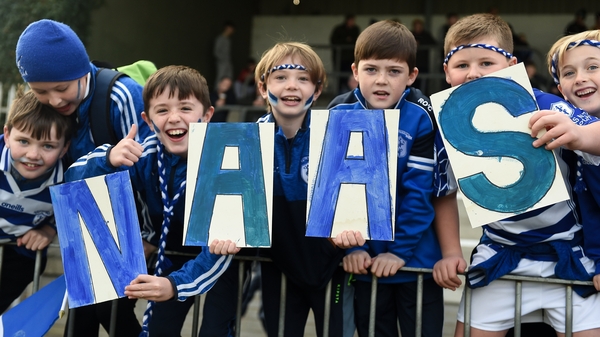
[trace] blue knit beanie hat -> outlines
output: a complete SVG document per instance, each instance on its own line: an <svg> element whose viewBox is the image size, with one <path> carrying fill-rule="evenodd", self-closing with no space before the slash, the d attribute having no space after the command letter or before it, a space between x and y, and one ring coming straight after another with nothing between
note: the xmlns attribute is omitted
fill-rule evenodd
<svg viewBox="0 0 600 337"><path fill-rule="evenodd" d="M17 43L16 50L16 64L25 82L56 82L69 81L80 78L90 72L91 68L88 55L82 42L73 30L68 26L62 23L46 19L32 23L23 31Z"/></svg>

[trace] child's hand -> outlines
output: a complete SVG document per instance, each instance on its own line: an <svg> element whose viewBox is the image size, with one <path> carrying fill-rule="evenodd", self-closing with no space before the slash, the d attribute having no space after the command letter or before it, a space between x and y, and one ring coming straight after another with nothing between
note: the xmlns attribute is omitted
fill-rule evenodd
<svg viewBox="0 0 600 337"><path fill-rule="evenodd" d="M593 280L594 286L597 291L600 291L600 274L593 276Z"/></svg>
<svg viewBox="0 0 600 337"><path fill-rule="evenodd" d="M108 160L113 167L119 167L123 165L129 166L133 166L139 159L143 151L143 147L135 140L135 136L137 132L137 125L133 124L127 136L120 141L111 149Z"/></svg>
<svg viewBox="0 0 600 337"><path fill-rule="evenodd" d="M405 261L397 256L391 253L381 253L373 259L371 269L371 273L379 277L386 277L395 275L397 271L405 265Z"/></svg>
<svg viewBox="0 0 600 337"><path fill-rule="evenodd" d="M464 273L467 265L462 255L458 256L451 256L443 258L437 262L434 266L433 271L433 276L436 283L441 287L455 291L462 283L460 279L457 274L460 273Z"/></svg>
<svg viewBox="0 0 600 337"><path fill-rule="evenodd" d="M211 254L222 255L226 255L237 254L240 250L241 248L236 247L236 243L229 240L224 241L220 240L215 240L209 245L209 250Z"/></svg>
<svg viewBox="0 0 600 337"><path fill-rule="evenodd" d="M372 260L370 256L366 251L362 250L358 250L350 253L343 258L343 267L346 272L356 274L367 274L368 272L367 270L371 265Z"/></svg>
<svg viewBox="0 0 600 337"><path fill-rule="evenodd" d="M574 150L580 148L582 140L581 127L575 124L568 116L563 113L550 110L541 110L533 115L529 121L529 125L532 131L531 134L532 137L537 137L539 132L545 129L547 132L533 142L533 147L539 147L546 144L545 149L552 150L561 146Z"/></svg>
<svg viewBox="0 0 600 337"><path fill-rule="evenodd" d="M56 230L48 225L46 225L38 229L32 229L27 232L22 236L17 239L17 245L20 246L25 245L25 249L26 248L33 251L42 250L46 248L50 244L54 238L56 234Z"/></svg>
<svg viewBox="0 0 600 337"><path fill-rule="evenodd" d="M336 236L333 241L336 246L343 249L347 249L352 247L361 246L365 244L365 240L362 235L359 231L343 231Z"/></svg>
<svg viewBox="0 0 600 337"><path fill-rule="evenodd" d="M160 302L172 299L175 295L171 282L165 277L160 277L142 274L137 277L127 286L126 285L124 294L130 299L139 299L137 298Z"/></svg>

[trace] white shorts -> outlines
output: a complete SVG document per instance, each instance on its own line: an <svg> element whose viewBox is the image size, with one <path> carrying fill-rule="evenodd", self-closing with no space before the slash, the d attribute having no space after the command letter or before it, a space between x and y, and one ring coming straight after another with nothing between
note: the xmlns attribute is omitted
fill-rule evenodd
<svg viewBox="0 0 600 337"><path fill-rule="evenodd" d="M506 280L495 280L488 285L480 288L472 289L471 314L471 326L484 331L502 331L514 327L515 301L515 282ZM544 321L561 333L565 333L565 317L566 289L564 285L536 282L522 282L522 322L534 322ZM600 321L597 317L597 313L600 312L600 297L597 293L584 299L573 291L573 332L583 331L600 327ZM517 267L511 274L539 277L553 277L556 262L522 259ZM495 251L484 245L479 245L476 253L473 257L473 265L478 264L495 254ZM594 262L584 256L580 260L589 272L594 273ZM458 311L458 320L464 323L464 292ZM540 309L544 310L543 315Z"/></svg>

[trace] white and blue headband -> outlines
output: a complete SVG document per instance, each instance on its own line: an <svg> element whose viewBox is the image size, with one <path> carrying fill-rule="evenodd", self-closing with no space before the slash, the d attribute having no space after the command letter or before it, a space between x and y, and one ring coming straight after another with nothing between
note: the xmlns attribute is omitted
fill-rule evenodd
<svg viewBox="0 0 600 337"><path fill-rule="evenodd" d="M468 48L479 48L486 49L497 52L509 59L513 57L513 54L510 53L506 51L501 48L491 45L487 44L468 44L464 45L460 45L452 49L446 56L444 60L444 64L447 64L452 55L457 52L463 49Z"/></svg>
<svg viewBox="0 0 600 337"><path fill-rule="evenodd" d="M280 70L287 69L298 70L302 70L306 71L308 69L302 65L298 64L281 64L283 65L278 65L266 71L266 73L262 74L261 77L261 81L265 82L264 81L267 75L268 75L275 71Z"/></svg>
<svg viewBox="0 0 600 337"><path fill-rule="evenodd" d="M584 39L584 40L575 41L570 43L567 47L565 51L567 51L576 47L584 45L589 46L594 46L600 48L600 42L595 40ZM560 84L557 70L558 64L558 51L553 56L551 62L551 74L555 83L556 84Z"/></svg>

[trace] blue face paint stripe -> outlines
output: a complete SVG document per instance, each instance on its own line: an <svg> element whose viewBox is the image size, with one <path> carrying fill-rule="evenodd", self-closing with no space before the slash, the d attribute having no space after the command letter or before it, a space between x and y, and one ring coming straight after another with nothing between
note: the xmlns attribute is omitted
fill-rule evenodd
<svg viewBox="0 0 600 337"><path fill-rule="evenodd" d="M314 99L314 94L310 96L307 100L304 106L304 110L308 110L312 104Z"/></svg>
<svg viewBox="0 0 600 337"><path fill-rule="evenodd" d="M155 133L161 133L161 131L158 127L154 122L153 120L152 123Z"/></svg>
<svg viewBox="0 0 600 337"><path fill-rule="evenodd" d="M277 106L278 102L278 98L268 90L267 89L268 95L268 99L272 107L273 107Z"/></svg>

